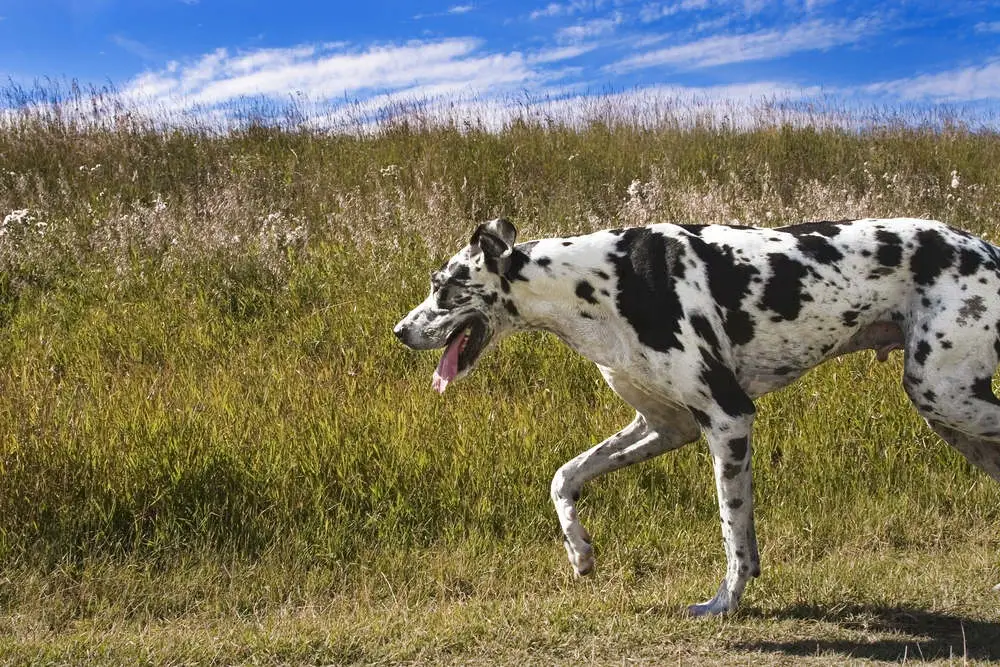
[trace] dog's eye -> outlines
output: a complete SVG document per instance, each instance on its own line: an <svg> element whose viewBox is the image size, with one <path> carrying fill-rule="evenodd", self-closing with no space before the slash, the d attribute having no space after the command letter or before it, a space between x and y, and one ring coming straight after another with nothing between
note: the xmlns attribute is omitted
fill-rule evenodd
<svg viewBox="0 0 1000 667"><path fill-rule="evenodd" d="M452 308L456 305L455 300L456 293L453 287L447 284L443 284L440 288L436 289L434 293L434 298L439 308L449 309Z"/></svg>

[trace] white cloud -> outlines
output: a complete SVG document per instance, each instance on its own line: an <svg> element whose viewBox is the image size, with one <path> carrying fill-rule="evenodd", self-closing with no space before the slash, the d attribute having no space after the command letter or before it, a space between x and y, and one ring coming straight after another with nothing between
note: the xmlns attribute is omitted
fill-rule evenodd
<svg viewBox="0 0 1000 667"><path fill-rule="evenodd" d="M991 22L981 22L976 24L974 29L978 33L996 33L1000 32L1000 21L995 21Z"/></svg>
<svg viewBox="0 0 1000 667"><path fill-rule="evenodd" d="M940 103L972 102L986 100L1000 100L1000 58L996 58L979 65L974 65L936 73L872 84L861 88L862 92L874 95L890 95L905 101L928 101Z"/></svg>
<svg viewBox="0 0 1000 667"><path fill-rule="evenodd" d="M607 0L572 0L568 2L551 2L543 8L538 10L532 11L529 15L529 20L536 20L542 18L562 16L569 16L581 13L597 11L607 4Z"/></svg>
<svg viewBox="0 0 1000 667"><path fill-rule="evenodd" d="M572 59L596 49L599 45L596 43L579 44L543 50L529 56L527 61L532 64L545 64L559 62Z"/></svg>
<svg viewBox="0 0 1000 667"><path fill-rule="evenodd" d="M783 29L772 29L736 35L717 35L680 45L654 50L623 59L607 67L610 71L622 72L661 66L671 66L677 69L695 69L739 62L777 59L801 51L825 50L833 47L857 42L863 37L874 32L878 25L876 20L860 19L852 22L828 22L816 20Z"/></svg>
<svg viewBox="0 0 1000 667"><path fill-rule="evenodd" d="M470 12L474 10L475 6L471 4L464 5L458 5L450 7L447 11L448 14L462 14Z"/></svg>
<svg viewBox="0 0 1000 667"><path fill-rule="evenodd" d="M641 8L638 16L640 21L644 23L654 22L666 17L672 16L679 13L684 12L701 10L705 9L711 5L712 0L677 0L679 1L666 3L660 2L651 2L646 4Z"/></svg>
<svg viewBox="0 0 1000 667"><path fill-rule="evenodd" d="M375 46L362 50L352 50L343 44L306 45L283 49L263 49L232 54L225 49L219 49L187 63L170 62L163 70L141 74L123 87L123 96L134 104L151 109L167 109L178 112L216 108L241 98L259 96L285 102L294 96L322 103L417 91L426 96L465 94L484 96L534 87L562 76L559 72L546 72L536 66L570 58L585 52L591 47L582 46L544 51L534 54L481 52L479 39L454 39Z"/></svg>
<svg viewBox="0 0 1000 667"><path fill-rule="evenodd" d="M624 19L621 13L616 12L609 17L594 19L560 29L556 33L556 39L562 43L571 42L578 42L614 32Z"/></svg>

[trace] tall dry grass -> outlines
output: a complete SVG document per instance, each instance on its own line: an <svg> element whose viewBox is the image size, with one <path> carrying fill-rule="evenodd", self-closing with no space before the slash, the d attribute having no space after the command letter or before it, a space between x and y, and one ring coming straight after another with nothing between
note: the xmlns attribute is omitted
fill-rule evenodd
<svg viewBox="0 0 1000 667"><path fill-rule="evenodd" d="M435 359L404 350L391 339L391 324L426 293L428 272L464 243L476 221L503 214L515 220L525 238L663 221L780 225L804 220L897 215L934 217L1000 242L1000 137L990 131L890 122L852 129L672 122L668 116L654 126L606 117L572 127L528 117L496 129L395 118L358 132L328 133L292 125L248 123L230 131L161 127L97 99L93 106L106 123L78 123L47 107L23 107L0 122L0 547L13 634L93 619L172 618L209 603L272 606L326 587L362 597L388 584L392 599L454 599L483 587L499 596L534 587L560 571L557 529L546 494L550 476L564 460L621 427L630 416L589 365L543 334L511 338L443 402L427 388ZM864 354L829 364L761 405L754 453L764 565L801 573L808 563L827 563L826 585L856 592L851 566L822 560L827 553L874 554L887 549L913 555L962 545L996 549L1000 489L935 439L912 413L898 385L899 363L880 365ZM714 578L720 556L708 458L697 445L591 485L582 507L605 565L631 582L676 563L695 583ZM984 580L997 577L997 563L978 562L966 571ZM49 591L51 605L34 602L38 587Z"/></svg>

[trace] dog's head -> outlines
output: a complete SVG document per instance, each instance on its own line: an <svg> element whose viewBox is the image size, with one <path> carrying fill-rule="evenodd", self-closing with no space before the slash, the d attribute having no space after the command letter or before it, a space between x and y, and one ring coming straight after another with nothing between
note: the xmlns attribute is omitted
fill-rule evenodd
<svg viewBox="0 0 1000 667"><path fill-rule="evenodd" d="M432 387L442 394L449 382L465 377L488 348L512 328L516 309L505 295L510 286L505 277L515 252L516 229L508 220L496 219L479 225L475 230L468 245L432 274L430 295L395 326L394 333L408 347L418 350L446 348L434 374Z"/></svg>

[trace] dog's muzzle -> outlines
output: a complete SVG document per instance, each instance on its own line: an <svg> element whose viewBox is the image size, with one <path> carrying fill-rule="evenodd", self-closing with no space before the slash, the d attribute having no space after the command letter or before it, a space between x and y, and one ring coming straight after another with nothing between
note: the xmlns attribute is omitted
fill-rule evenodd
<svg viewBox="0 0 1000 667"><path fill-rule="evenodd" d="M393 330L394 335L405 345L412 348L410 341L411 336L410 329L405 323L404 321L401 321L396 324Z"/></svg>
<svg viewBox="0 0 1000 667"><path fill-rule="evenodd" d="M427 350L439 348L443 345L443 341L438 341L427 337L424 333L423 328L413 322L407 317L397 323L393 330L394 335L406 346L415 350Z"/></svg>
<svg viewBox="0 0 1000 667"><path fill-rule="evenodd" d="M432 387L441 394L450 382L465 375L474 365L492 337L492 331L486 318L480 314L472 314L460 322L444 340L438 340L436 336L426 337L424 330L408 316L402 320L394 327L393 332L402 343L411 349L424 350L444 348L444 352L432 379Z"/></svg>

